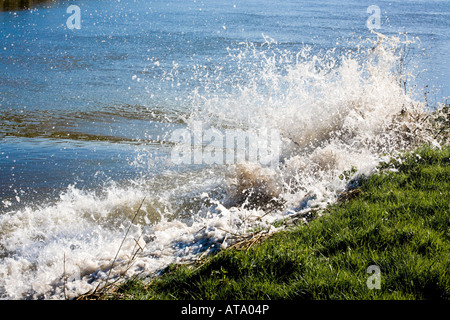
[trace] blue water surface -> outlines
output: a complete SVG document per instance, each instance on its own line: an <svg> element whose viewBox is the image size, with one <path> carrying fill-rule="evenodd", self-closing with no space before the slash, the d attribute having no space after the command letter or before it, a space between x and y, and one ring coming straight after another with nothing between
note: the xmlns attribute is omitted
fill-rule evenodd
<svg viewBox="0 0 450 320"><path fill-rule="evenodd" d="M419 96L427 92L430 104L442 103L450 94L450 32L450 1L341 1L203 0L178 1L118 0L76 0L47 3L27 10L0 12L0 200L12 200L27 193L31 200L58 193L69 185L92 187L111 180L123 181L158 171L157 167L143 169L132 164L136 155L144 152L168 157L167 131L183 125L182 119L194 106L190 95L197 88L204 88L198 66L205 72L221 67L232 88L233 80L245 82L238 69L228 58L229 50L250 42L263 49L268 36L275 41L277 49L295 52L308 44L315 50L341 50L354 49L362 39L374 36L367 27L368 7L374 4L380 8L380 28L375 31L388 35L403 33L420 38L420 47L411 51L412 63L417 65L417 91ZM70 29L66 23L72 13L66 10L71 4L80 7L81 29Z"/></svg>

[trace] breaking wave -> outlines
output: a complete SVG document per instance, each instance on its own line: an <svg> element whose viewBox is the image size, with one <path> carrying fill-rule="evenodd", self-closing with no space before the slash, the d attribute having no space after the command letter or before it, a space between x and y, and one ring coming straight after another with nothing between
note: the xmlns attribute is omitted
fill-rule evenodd
<svg viewBox="0 0 450 320"><path fill-rule="evenodd" d="M404 86L413 82L413 72L408 75L402 67L403 50L413 42L400 36L391 38L377 33L374 40L364 40L352 50L341 52L334 50L318 52L307 46L295 53L281 50L270 37L260 44L244 43L229 49L229 60L235 67L233 73L197 68L196 77L204 84L191 93L192 111L182 117L188 127L198 120L206 127L238 129L247 132L266 129L279 131L280 152L277 166L264 166L255 162L244 162L220 166L179 167L169 165L158 175L130 181L126 184L110 183L95 190L82 190L72 185L52 203L25 206L13 210L4 202L3 213L0 217L0 296L11 299L55 299L72 298L101 287L109 281L132 276L157 274L171 263L180 263L198 259L201 255L230 246L256 228L270 233L279 230L273 225L276 221L322 208L335 201L353 176L373 174L380 160L424 142L434 142L425 129L426 104L420 100L414 86ZM342 179L342 172L350 174Z"/></svg>

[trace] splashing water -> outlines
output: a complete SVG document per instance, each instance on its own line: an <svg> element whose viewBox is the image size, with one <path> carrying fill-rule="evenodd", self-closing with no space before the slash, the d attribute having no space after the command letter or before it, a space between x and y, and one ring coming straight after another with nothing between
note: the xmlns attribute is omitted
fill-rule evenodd
<svg viewBox="0 0 450 320"><path fill-rule="evenodd" d="M121 276L128 277L142 273L146 275L156 273L170 264L191 261L203 253L227 247L256 227L275 232L274 221L332 203L345 188L347 181L339 177L343 172L357 167L357 174L372 174L383 157L432 140L423 129L424 103L414 98L415 92L405 90L403 84L411 77L397 72L402 60L401 48L410 41L378 34L376 40L363 42L352 51L339 53L334 50L317 53L307 46L297 53L278 50L276 42L266 36L264 44L243 43L236 48L229 48L229 60L236 65L234 74L227 74L219 68L213 72L198 67L197 77L203 85L192 93L193 112L184 119L188 127L195 121L201 121L204 127L232 128L250 132L264 129L277 130L280 138L279 166L266 166L253 162L244 162L223 166L204 166L194 169L168 169L155 178L134 181L126 187L112 183L96 193L71 187L55 202L6 212L0 216L0 296L13 299L40 298L53 299L72 298L97 288ZM136 210L144 199L141 210Z"/></svg>

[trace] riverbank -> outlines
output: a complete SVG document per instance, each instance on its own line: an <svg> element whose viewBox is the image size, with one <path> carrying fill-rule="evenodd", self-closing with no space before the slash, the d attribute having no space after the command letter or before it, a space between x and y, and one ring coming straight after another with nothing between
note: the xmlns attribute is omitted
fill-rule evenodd
<svg viewBox="0 0 450 320"><path fill-rule="evenodd" d="M80 297L82 299L151 300L166 300L179 299L202 300L305 299L311 300L410 299L450 299L450 205L450 106L446 105L427 116L432 131L441 146L424 146L379 165L379 172L369 177L360 177L356 187L344 194L339 201L322 212L320 218L312 216L306 224L299 219L284 230L266 237L260 232L255 237L203 259L198 264L169 266L161 276L150 278L135 278L117 286L111 286L100 292Z"/></svg>
<svg viewBox="0 0 450 320"><path fill-rule="evenodd" d="M8 11L23 10L32 8L37 5L42 4L54 2L56 0L3 0L5 1L0 1L0 11Z"/></svg>
<svg viewBox="0 0 450 320"><path fill-rule="evenodd" d="M400 159L381 165L381 172L363 181L358 189L339 203L329 207L320 219L314 219L310 223L294 226L273 235L256 244L224 250L196 265L172 265L159 277L152 279L136 279L127 282L112 292L106 292L94 298L109 299L218 299L222 300L249 299L450 299L449 259L450 253L450 147L439 149L424 146Z"/></svg>

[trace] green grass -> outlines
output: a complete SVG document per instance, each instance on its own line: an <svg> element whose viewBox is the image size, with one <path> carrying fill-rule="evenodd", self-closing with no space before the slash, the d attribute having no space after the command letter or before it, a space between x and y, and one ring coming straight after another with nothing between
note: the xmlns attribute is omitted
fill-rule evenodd
<svg viewBox="0 0 450 320"><path fill-rule="evenodd" d="M342 299L450 299L450 148L446 147L441 150L423 148L406 156L400 161L394 161L381 167L397 167L399 172L390 172L386 170L363 181L357 198L331 206L322 217L316 219L305 225L297 226L275 234L247 250L230 249L224 250L209 258L201 266L170 266L163 275L148 283L142 280L129 281L112 295L104 297L115 299ZM380 268L380 289L369 289L367 285L367 268L374 264Z"/></svg>

